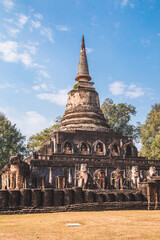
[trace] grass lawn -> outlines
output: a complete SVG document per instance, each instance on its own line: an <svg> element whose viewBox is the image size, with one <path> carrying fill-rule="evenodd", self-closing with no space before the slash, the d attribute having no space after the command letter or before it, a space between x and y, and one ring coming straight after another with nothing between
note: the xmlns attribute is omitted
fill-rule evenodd
<svg viewBox="0 0 160 240"><path fill-rule="evenodd" d="M125 240L129 239L136 240L141 240L146 239L153 240L160 240L160 211L107 211L103 212L73 212L59 213L37 214L13 215L0 215L0 240L10 239L11 240L26 240L35 239L52 240L56 239L67 240L90 240L88 239L95 240L106 239L113 240L121 239ZM74 227L68 227L66 223L80 223L82 226Z"/></svg>

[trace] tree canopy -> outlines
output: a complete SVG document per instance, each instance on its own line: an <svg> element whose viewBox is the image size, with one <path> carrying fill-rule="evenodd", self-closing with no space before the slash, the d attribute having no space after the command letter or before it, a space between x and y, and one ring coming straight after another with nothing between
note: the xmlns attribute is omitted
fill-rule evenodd
<svg viewBox="0 0 160 240"><path fill-rule="evenodd" d="M50 127L45 129L39 133L32 135L29 139L27 147L29 151L30 152L38 150L43 142L47 139L46 138L50 136L54 130L57 130L61 122L61 116L58 116L54 122L54 124Z"/></svg>
<svg viewBox="0 0 160 240"><path fill-rule="evenodd" d="M141 136L142 148L140 154L145 157L147 157L150 159L160 159L160 104L157 104L153 105L151 110L147 117L147 118L144 125L142 125L141 132Z"/></svg>
<svg viewBox="0 0 160 240"><path fill-rule="evenodd" d="M136 140L138 141L140 137L140 132L141 124L137 122L137 126L132 125L129 123L131 118L131 116L135 116L136 114L136 109L133 105L125 103L123 103L115 104L112 99L108 98L106 98L101 107L108 124L110 125L111 129L112 129L116 132L127 136L131 136Z"/></svg>
<svg viewBox="0 0 160 240"><path fill-rule="evenodd" d="M12 154L21 153L19 154L25 155L26 153L25 138L18 129L17 129L15 124L11 125L13 124L7 119L3 113L0 113L0 170L7 162L8 164L9 159Z"/></svg>

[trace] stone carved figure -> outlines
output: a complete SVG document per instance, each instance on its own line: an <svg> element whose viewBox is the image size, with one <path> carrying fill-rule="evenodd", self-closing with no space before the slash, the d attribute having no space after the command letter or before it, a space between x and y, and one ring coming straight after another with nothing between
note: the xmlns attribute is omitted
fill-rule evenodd
<svg viewBox="0 0 160 240"><path fill-rule="evenodd" d="M67 142L64 147L64 149L65 153L70 154L72 153L72 147L71 143Z"/></svg>
<svg viewBox="0 0 160 240"><path fill-rule="evenodd" d="M121 151L120 153L120 148L117 142L115 141L114 141L108 146L109 154L110 158L111 156L115 157L120 155Z"/></svg>
<svg viewBox="0 0 160 240"><path fill-rule="evenodd" d="M12 155L10 158L10 162L11 164L15 164L19 163L22 158L20 154L15 154L17 155Z"/></svg>
<svg viewBox="0 0 160 240"><path fill-rule="evenodd" d="M98 188L106 189L105 188L105 171L100 169L99 169L95 171L93 175L94 184L96 184Z"/></svg>
<svg viewBox="0 0 160 240"><path fill-rule="evenodd" d="M102 143L98 143L96 146L96 154L99 155L103 155L104 154L103 150L103 146Z"/></svg>
<svg viewBox="0 0 160 240"><path fill-rule="evenodd" d="M87 150L87 145L84 143L82 143L81 150L82 152L86 152Z"/></svg>
<svg viewBox="0 0 160 240"><path fill-rule="evenodd" d="M158 172L156 171L156 167L155 166L151 166L147 172L146 174L147 180L151 180L152 177L157 176L158 176Z"/></svg>
<svg viewBox="0 0 160 240"><path fill-rule="evenodd" d="M131 173L131 187L134 188L139 188L139 184L140 180L138 166L132 166Z"/></svg>
<svg viewBox="0 0 160 240"><path fill-rule="evenodd" d="M119 168L116 169L116 170L111 173L111 186L117 189L123 189L123 170L122 170Z"/></svg>
<svg viewBox="0 0 160 240"><path fill-rule="evenodd" d="M112 156L118 156L119 155L118 152L118 148L116 144L114 144L112 148Z"/></svg>
<svg viewBox="0 0 160 240"><path fill-rule="evenodd" d="M88 181L88 177L87 164L81 164L80 169L77 173L76 176L77 174L76 178L78 179L78 187L86 188Z"/></svg>
<svg viewBox="0 0 160 240"><path fill-rule="evenodd" d="M89 147L84 141L81 145L81 153L85 155L85 154L89 154L90 150L89 152Z"/></svg>

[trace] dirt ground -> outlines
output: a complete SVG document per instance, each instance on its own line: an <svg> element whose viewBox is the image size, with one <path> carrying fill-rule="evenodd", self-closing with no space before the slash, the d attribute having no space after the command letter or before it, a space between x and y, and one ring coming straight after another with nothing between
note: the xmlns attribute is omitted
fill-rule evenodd
<svg viewBox="0 0 160 240"><path fill-rule="evenodd" d="M61 239L68 240L95 240L106 239L115 240L119 239L128 240L141 240L145 239L154 240L160 240L160 211L107 211L103 212L73 212L59 213L37 214L15 215L0 215L0 240L4 240L8 239L13 240L30 240L34 239L47 240L57 240ZM66 223L80 223L82 226L72 227L68 227Z"/></svg>

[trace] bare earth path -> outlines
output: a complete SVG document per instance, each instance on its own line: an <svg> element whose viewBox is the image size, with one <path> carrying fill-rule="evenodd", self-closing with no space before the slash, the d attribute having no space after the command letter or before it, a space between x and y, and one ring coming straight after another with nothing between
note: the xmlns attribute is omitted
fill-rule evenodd
<svg viewBox="0 0 160 240"><path fill-rule="evenodd" d="M128 240L141 240L145 239L154 240L160 240L160 211L108 211L104 212L75 212L59 213L15 215L0 215L0 240L30 240L34 239L47 240L74 240L88 240L90 239L95 240L106 239L115 240L119 239ZM78 227L68 227L66 223L79 223L82 225Z"/></svg>

